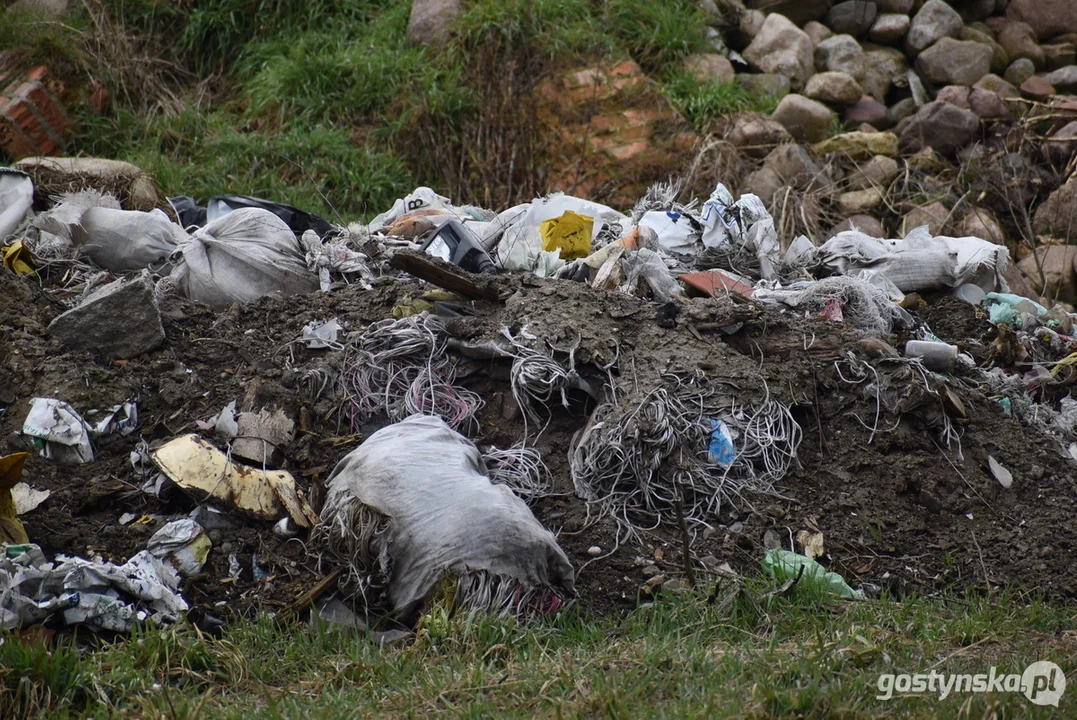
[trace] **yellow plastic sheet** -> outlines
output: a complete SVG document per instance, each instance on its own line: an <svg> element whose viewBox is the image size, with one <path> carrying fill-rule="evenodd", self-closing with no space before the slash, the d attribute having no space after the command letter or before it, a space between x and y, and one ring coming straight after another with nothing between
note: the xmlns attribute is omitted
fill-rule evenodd
<svg viewBox="0 0 1077 720"><path fill-rule="evenodd" d="M11 493L11 488L20 481L25 461L30 457L30 453L20 452L0 457L0 543L13 544L23 544L28 543L29 539L24 527L16 516L14 500Z"/></svg>
<svg viewBox="0 0 1077 720"><path fill-rule="evenodd" d="M31 264L31 258L29 250L24 245L21 240L10 245L0 248L0 255L3 259L3 266L17 274L24 275L34 274L34 270Z"/></svg>
<svg viewBox="0 0 1077 720"><path fill-rule="evenodd" d="M560 258L570 260L587 257L591 252L591 244L594 221L592 217L578 214L570 210L558 217L545 220L540 225L540 234L542 238L544 250L549 252L560 250Z"/></svg>

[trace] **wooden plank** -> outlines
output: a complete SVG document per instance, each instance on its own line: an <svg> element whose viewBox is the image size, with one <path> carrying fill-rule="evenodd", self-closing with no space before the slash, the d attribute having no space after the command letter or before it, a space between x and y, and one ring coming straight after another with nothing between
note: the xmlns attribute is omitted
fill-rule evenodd
<svg viewBox="0 0 1077 720"><path fill-rule="evenodd" d="M391 266L468 299L478 299L499 300L502 288L500 282L489 276L470 273L440 259L412 250L400 250L395 253L391 261Z"/></svg>

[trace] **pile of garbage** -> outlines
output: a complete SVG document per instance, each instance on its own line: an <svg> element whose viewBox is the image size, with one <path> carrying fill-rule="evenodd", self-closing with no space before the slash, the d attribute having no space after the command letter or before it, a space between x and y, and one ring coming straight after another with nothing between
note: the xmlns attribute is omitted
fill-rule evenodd
<svg viewBox="0 0 1077 720"><path fill-rule="evenodd" d="M369 222L340 226L291 207L252 197L172 198L151 211L124 208L121 198L90 186L41 202L29 176L15 168L0 173L4 339L0 407L7 446L0 461L0 619L8 630L42 622L124 632L138 622L171 623L192 607L204 618L266 608L338 616L340 608L406 625L435 603L531 617L578 602L599 610L709 577L727 577L761 561L842 571L842 594L860 597L900 581L918 586L1032 584L1044 592L1072 593L1054 549L1041 553L1054 512L1039 501L1045 491L1065 493L1059 512L1076 500L1065 482L1077 460L1077 348L1071 312L1010 293L1008 249L977 237L934 236L921 227L900 238L875 238L853 228L828 238L783 237L759 197L733 194L719 181L708 198L683 201L677 183L658 183L627 212L558 192L500 212L454 202L421 187ZM935 538L929 549L908 547L926 532ZM963 554L969 529L980 554Z"/></svg>

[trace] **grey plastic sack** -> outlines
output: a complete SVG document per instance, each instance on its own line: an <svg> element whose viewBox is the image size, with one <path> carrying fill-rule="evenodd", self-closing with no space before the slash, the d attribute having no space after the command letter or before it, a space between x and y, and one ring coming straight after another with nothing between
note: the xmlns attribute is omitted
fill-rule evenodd
<svg viewBox="0 0 1077 720"><path fill-rule="evenodd" d="M81 230L75 230L80 254L87 256L94 264L103 269L121 273L138 271L144 268L162 266L182 242L188 239L188 234L159 209L151 212L128 211L103 207L90 207L83 214L80 222Z"/></svg>
<svg viewBox="0 0 1077 720"><path fill-rule="evenodd" d="M344 561L360 572L360 554L372 554L387 578L389 600L395 610L404 614L421 605L447 575L456 575L460 588L488 579L487 595L505 591L506 602L483 603L488 609L517 610L528 594L548 592L560 597L574 593L574 571L552 534L539 523L523 501L505 486L492 484L477 447L437 417L415 415L378 431L340 461L329 478L321 530L335 548L347 546L364 531L358 526L364 509L371 509L388 520L385 529Z"/></svg>
<svg viewBox="0 0 1077 720"><path fill-rule="evenodd" d="M217 309L223 309L236 302L249 302L270 294L292 295L313 292L319 288L318 277L308 269L304 250L287 224L271 212L258 208L242 208L226 214L195 233L178 248L181 254L170 277L180 292L190 299L205 303Z"/></svg>

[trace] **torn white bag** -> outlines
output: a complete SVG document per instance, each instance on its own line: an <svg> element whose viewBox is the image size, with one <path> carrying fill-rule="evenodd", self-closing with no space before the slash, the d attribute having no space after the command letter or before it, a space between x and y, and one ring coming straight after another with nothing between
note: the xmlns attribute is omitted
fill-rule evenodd
<svg viewBox="0 0 1077 720"><path fill-rule="evenodd" d="M29 176L22 172L6 168L0 168L0 241L4 240L16 230L32 207L33 199L33 183Z"/></svg>
<svg viewBox="0 0 1077 720"><path fill-rule="evenodd" d="M194 233L179 249L182 256L177 259L171 278L180 292L190 299L205 303L216 309L223 309L236 302L249 302L270 294L292 295L313 292L319 289L319 277L308 269L304 250L287 224L271 212L258 208L241 208L227 214Z"/></svg>
<svg viewBox="0 0 1077 720"><path fill-rule="evenodd" d="M335 557L350 565L368 602L373 582L362 577L383 577L391 607L404 615L424 604L446 578L456 578L456 597L464 606L505 612L550 611L574 591L574 572L566 555L519 497L503 485L492 485L477 447L437 417L415 415L378 431L340 461L331 474L319 533Z"/></svg>

